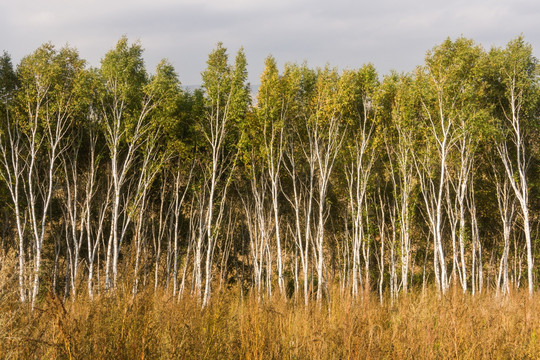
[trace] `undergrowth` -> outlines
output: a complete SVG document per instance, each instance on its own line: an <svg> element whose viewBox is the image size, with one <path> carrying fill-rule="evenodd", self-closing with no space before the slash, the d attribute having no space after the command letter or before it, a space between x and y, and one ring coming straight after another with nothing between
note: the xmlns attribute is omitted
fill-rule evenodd
<svg viewBox="0 0 540 360"><path fill-rule="evenodd" d="M203 309L195 298L185 297L180 301L163 292L143 292L134 297L128 292L119 291L90 299L84 296L65 301L49 293L33 312L4 290L8 284L4 283L0 306L0 353L2 358L25 359L37 358L53 359L336 359L383 358L407 359L430 358L540 358L539 332L540 328L540 296L528 297L526 293L516 293L506 297L484 294L473 296L455 290L443 297L434 292L407 294L392 304L380 304L374 296L353 300L336 292L328 301L308 306L275 296L271 299L258 299L254 296L240 297L237 291L231 290L215 295L209 306Z"/></svg>

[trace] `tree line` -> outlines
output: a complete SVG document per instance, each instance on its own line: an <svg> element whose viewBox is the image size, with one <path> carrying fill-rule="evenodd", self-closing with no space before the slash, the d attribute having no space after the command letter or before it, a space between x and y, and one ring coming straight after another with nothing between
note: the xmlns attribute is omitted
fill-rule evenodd
<svg viewBox="0 0 540 360"><path fill-rule="evenodd" d="M197 296L205 307L214 292L234 286L261 297L280 296L306 303L330 297L332 287L354 298L371 291L390 299L432 285L443 295L453 285L473 294L492 289L503 294L525 286L532 295L535 287L540 201L538 176L540 95L538 64L531 47L521 36L488 52L468 38L448 39L427 52L424 63L411 72L379 75L372 64L340 72L333 67L311 68L306 64L286 63L281 70L272 56L267 57L256 96L247 81L247 60L241 48L232 61L221 43L209 54L200 89L184 90L172 65L163 59L152 74L145 67L141 44L123 37L103 58L99 68L89 67L74 48L44 44L14 67L7 52L0 58L0 175L1 251L15 258L19 301L35 305L40 295L50 290L71 298L84 291L89 296L127 286L134 295L145 288L163 289L175 297Z"/></svg>

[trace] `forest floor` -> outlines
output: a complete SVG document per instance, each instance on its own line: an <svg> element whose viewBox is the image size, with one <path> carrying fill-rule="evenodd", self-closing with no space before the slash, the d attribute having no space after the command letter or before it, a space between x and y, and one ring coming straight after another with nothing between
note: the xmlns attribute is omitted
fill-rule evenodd
<svg viewBox="0 0 540 360"><path fill-rule="evenodd" d="M403 295L394 303L386 302L382 304L373 296L353 300L337 293L319 304L314 301L307 307L291 299L283 300L280 296L259 300L254 296L240 296L238 291L230 290L215 294L209 306L203 310L196 299L186 297L180 301L166 293L144 292L133 298L129 291L95 297L91 300L84 296L65 301L49 294L42 298L34 311L18 302L14 293L2 288L0 292L0 357L4 359L297 359L348 359L387 358L391 359L452 358L476 359L485 358L540 358L540 293L530 297L523 291L506 296L497 296L493 293L476 295L464 294L457 288L442 297L434 291L418 291Z"/></svg>

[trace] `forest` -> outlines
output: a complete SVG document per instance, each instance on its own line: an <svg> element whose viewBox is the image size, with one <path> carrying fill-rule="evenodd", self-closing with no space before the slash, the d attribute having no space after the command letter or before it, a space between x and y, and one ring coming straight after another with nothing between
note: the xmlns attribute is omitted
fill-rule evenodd
<svg viewBox="0 0 540 360"><path fill-rule="evenodd" d="M453 312L468 330L462 338L487 335L486 319L477 320L480 328L468 328L465 317L505 315L516 336L526 336L523 353L501 352L496 337L491 337L493 349L461 354L465 357L535 356L540 352L537 290L540 225L540 70L532 48L521 36L489 51L468 38L447 39L427 52L424 63L408 73L379 74L372 63L341 71L330 66L311 68L306 64L286 63L280 70L276 58L268 56L255 94L248 82L246 57L242 48L232 58L221 42L210 52L199 89L186 90L170 61L162 60L153 72L145 67L142 43L123 38L102 58L99 68L90 67L75 48L44 44L15 65L6 51L0 59L0 304L5 345L0 345L0 352L62 359L91 351L75 347L74 337L82 335L81 322L91 322L94 316L110 317L111 334L124 328L126 313L144 314L131 319L135 338L104 344L103 352L123 342L134 345L111 353L93 353L93 358L134 358L162 354L164 339L145 342L145 326L179 325L192 315L191 326L204 333L211 322L224 334L251 324L247 331L267 339L246 350L243 332L223 343L208 340L205 346L223 344L224 348L190 353L195 344L176 353L168 347L164 358L266 357L331 358L338 340L328 340L325 348L302 347L287 339L278 350L269 342L277 329L261 329L278 313L304 325L304 336L323 324L330 334L346 332L330 328L334 322L349 323L348 316L372 325L380 321L379 330L350 330L357 342L341 348L338 358L373 354L394 357L457 357L457 348L427 341L436 352L401 352L387 331L396 331L393 309L443 317ZM374 336L391 348L364 347ZM156 307L169 309L170 319L157 319ZM237 317L255 308L245 323ZM504 310L493 305L507 300ZM220 315L230 321L219 325Z"/></svg>

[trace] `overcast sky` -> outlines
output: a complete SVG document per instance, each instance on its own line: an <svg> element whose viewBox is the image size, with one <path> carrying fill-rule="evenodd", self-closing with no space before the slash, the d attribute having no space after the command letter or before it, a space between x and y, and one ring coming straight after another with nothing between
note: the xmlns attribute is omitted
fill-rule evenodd
<svg viewBox="0 0 540 360"><path fill-rule="evenodd" d="M371 61L382 75L392 70L409 71L423 62L425 52L448 37L455 38L461 35L471 38L488 49L492 46L503 46L521 33L532 44L537 57L540 49L540 0L370 0L132 0L0 0L0 48L11 54L15 64L42 44L49 41L59 47L68 44L78 49L81 56L93 66L98 66L101 59L123 34L133 41L140 40L145 50L144 56L150 73L161 58L167 58L175 66L183 85L199 84L208 54L221 40L232 58L240 46L244 47L249 65L249 78L253 85L257 83L266 56L272 53L281 66L286 62L301 62L306 60L311 67L323 66L327 63L340 69L355 68Z"/></svg>

